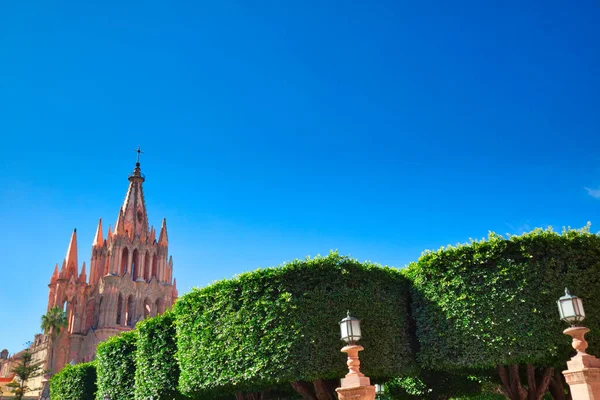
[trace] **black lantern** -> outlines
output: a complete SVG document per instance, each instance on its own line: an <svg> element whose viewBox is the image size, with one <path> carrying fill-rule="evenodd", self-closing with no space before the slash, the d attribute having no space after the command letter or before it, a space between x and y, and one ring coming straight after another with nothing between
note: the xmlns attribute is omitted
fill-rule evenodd
<svg viewBox="0 0 600 400"><path fill-rule="evenodd" d="M573 326L574 325L584 320L585 314L583 307L582 300L576 296L570 294L567 288L565 288L565 295L559 298L557 302L559 310L561 320L566 322Z"/></svg>
<svg viewBox="0 0 600 400"><path fill-rule="evenodd" d="M350 316L350 312L348 310L346 318L342 319L340 322L341 339L348 343L352 345L361 339L360 320Z"/></svg>

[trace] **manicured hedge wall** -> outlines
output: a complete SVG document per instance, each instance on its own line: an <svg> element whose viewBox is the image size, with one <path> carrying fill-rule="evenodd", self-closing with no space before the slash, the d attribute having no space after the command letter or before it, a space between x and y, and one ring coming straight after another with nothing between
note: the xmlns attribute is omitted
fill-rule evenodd
<svg viewBox="0 0 600 400"><path fill-rule="evenodd" d="M163 314L143 321L136 326L138 333L136 356L135 389L135 400L146 400L150 398L157 400L169 400L183 398L177 390L179 375L179 367L175 359L176 347L176 333L174 323L174 316L170 310Z"/></svg>
<svg viewBox="0 0 600 400"><path fill-rule="evenodd" d="M175 306L178 347L177 357L181 367L180 390L190 396L203 396L215 392L221 393L258 390L278 384L302 380L341 378L347 371L345 354L339 352L344 343L340 340L338 323L348 310L362 321L364 350L361 354L362 370L370 377L392 377L401 375L413 367L413 357L409 344L406 279L396 270L358 261L333 253L328 256L295 261L277 268L269 268L243 274L234 279L221 281L203 289L196 289L179 299Z"/></svg>
<svg viewBox="0 0 600 400"><path fill-rule="evenodd" d="M570 346L570 338L561 333L568 325L559 321L556 300L563 295L565 286L584 300L584 306L588 317L585 322L595 333L600 331L600 237L584 229L580 231L571 230L560 233L539 230L506 239L494 234L485 240L425 253L417 262L409 266L407 274L413 284L413 315L416 321L418 340L420 344L418 359L424 367L450 370L458 368L491 367L501 364L529 363L540 366L561 366L574 353ZM591 354L600 352L600 335L588 335Z"/></svg>
<svg viewBox="0 0 600 400"><path fill-rule="evenodd" d="M96 356L97 368L97 382L98 390L96 396L96 400L102 400L105 395L109 395L112 400L134 400L135 374L135 358L137 335L137 331L133 330L110 338L98 345Z"/></svg>
<svg viewBox="0 0 600 400"><path fill-rule="evenodd" d="M83 363L72 366L68 364L58 373L53 376L50 380L50 396L51 400L94 400L96 389L96 366L94 361L87 363Z"/></svg>

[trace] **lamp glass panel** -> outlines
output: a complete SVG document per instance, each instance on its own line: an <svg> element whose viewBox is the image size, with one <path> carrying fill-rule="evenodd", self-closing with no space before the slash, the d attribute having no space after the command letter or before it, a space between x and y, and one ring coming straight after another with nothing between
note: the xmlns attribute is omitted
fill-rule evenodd
<svg viewBox="0 0 600 400"><path fill-rule="evenodd" d="M575 300L576 304L576 313L578 316L585 317L585 312L583 306L582 301L579 297Z"/></svg>
<svg viewBox="0 0 600 400"><path fill-rule="evenodd" d="M361 337L360 321L358 320L353 320L351 321L352 327L352 335L354 338L354 340L359 340Z"/></svg>
<svg viewBox="0 0 600 400"><path fill-rule="evenodd" d="M564 319L570 318L576 315L575 310L575 308L572 300L570 299L566 299L564 300L560 300L561 316Z"/></svg>
<svg viewBox="0 0 600 400"><path fill-rule="evenodd" d="M348 341L347 340L349 336L348 327L349 324L345 321L344 321L340 323L341 337L341 339Z"/></svg>

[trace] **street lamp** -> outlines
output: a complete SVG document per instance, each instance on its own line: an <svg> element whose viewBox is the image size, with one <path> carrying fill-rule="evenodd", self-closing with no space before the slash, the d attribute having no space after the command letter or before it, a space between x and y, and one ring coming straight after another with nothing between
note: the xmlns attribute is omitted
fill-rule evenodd
<svg viewBox="0 0 600 400"><path fill-rule="evenodd" d="M339 400L351 400L355 399L366 400L374 400L375 396L375 387L370 385L370 379L360 372L360 362L358 353L365 348L355 343L361 339L360 320L351 316L349 310L346 317L339 322L340 327L341 339L348 344L341 349L342 352L347 353L348 358L347 360L348 372L345 377L340 380L341 387L336 389Z"/></svg>
<svg viewBox="0 0 600 400"><path fill-rule="evenodd" d="M582 300L576 296L570 294L567 288L565 288L565 295L561 297L557 301L558 306L561 319L566 322L573 326L585 319L585 313L583 307Z"/></svg>
<svg viewBox="0 0 600 400"><path fill-rule="evenodd" d="M361 339L360 320L357 319L351 316L349 311L347 311L347 316L339 322L341 334L341 339L351 345L355 344L355 343Z"/></svg>
<svg viewBox="0 0 600 400"><path fill-rule="evenodd" d="M563 333L572 337L572 347L577 351L577 355L588 355L584 352L588 348L588 344L584 336L589 330L589 328L575 325L580 322L585 318L585 313L583 307L582 300L576 296L570 294L567 288L565 288L565 295L559 298L557 302L561 319L562 320L570 324L571 326L563 331Z"/></svg>
<svg viewBox="0 0 600 400"><path fill-rule="evenodd" d="M385 392L385 390L384 385L380 384L376 384L374 385L375 387L376 399L382 399Z"/></svg>

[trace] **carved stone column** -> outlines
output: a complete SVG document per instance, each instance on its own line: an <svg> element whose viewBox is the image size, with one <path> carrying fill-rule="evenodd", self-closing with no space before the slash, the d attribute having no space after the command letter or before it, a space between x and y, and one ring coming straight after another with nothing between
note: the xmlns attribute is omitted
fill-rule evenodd
<svg viewBox="0 0 600 400"><path fill-rule="evenodd" d="M348 354L348 358L347 363L349 371L347 375L341 379L341 386L335 390L337 391L339 400L374 400L376 394L374 386L370 385L370 379L360 372L360 362L358 352L364 349L361 345L349 345L344 347L341 351Z"/></svg>
<svg viewBox="0 0 600 400"><path fill-rule="evenodd" d="M573 338L572 346L578 353L567 362L568 369L563 371L566 381L570 388L571 394L573 400L600 400L600 359L586 353L585 351L588 346L584 336L590 330L585 327L570 327L563 332Z"/></svg>

